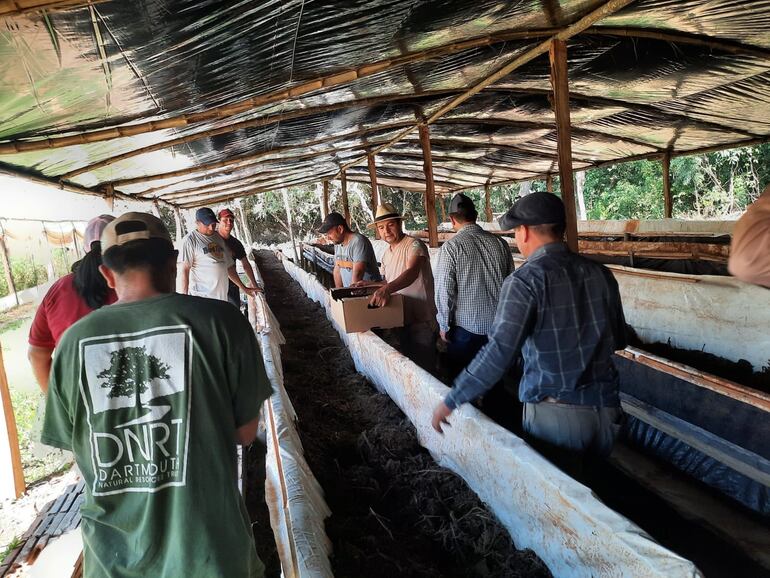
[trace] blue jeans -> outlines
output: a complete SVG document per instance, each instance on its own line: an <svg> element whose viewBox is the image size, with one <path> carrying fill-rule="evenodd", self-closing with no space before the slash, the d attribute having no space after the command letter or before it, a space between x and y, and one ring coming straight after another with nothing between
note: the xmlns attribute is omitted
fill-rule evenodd
<svg viewBox="0 0 770 578"><path fill-rule="evenodd" d="M450 373L450 378L453 379L470 363L478 352L488 341L487 335L478 335L458 326L450 327L447 337L450 341L447 345L447 363Z"/></svg>

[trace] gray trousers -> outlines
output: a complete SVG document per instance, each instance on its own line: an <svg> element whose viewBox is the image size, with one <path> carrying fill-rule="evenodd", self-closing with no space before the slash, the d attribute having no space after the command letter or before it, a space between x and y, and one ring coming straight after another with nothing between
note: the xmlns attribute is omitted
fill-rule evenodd
<svg viewBox="0 0 770 578"><path fill-rule="evenodd" d="M619 423L622 413L621 408L580 406L556 403L541 402L536 404L525 403L523 413L523 429L530 436L551 446L577 455L590 454L600 457L606 457L610 454L619 429Z"/></svg>

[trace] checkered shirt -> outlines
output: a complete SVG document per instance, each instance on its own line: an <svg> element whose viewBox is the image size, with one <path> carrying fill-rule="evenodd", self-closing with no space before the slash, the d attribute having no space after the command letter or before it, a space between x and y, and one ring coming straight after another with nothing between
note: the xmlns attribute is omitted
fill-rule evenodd
<svg viewBox="0 0 770 578"><path fill-rule="evenodd" d="M481 396L500 380L521 350L524 360L524 374L519 387L519 400L526 403L536 403L550 397L567 404L601 407L618 407L618 373L612 361L613 352L626 346L625 323L617 282L606 267L570 252L563 243L553 243L541 247L530 256L527 262L506 279L501 291L500 301L488 342L459 376L445 402L451 408Z"/></svg>
<svg viewBox="0 0 770 578"><path fill-rule="evenodd" d="M459 326L468 331L480 335L487 335L492 326L501 286L506 277L514 270L512 255L507 243L501 238L484 230L475 223L466 225L452 238L443 244L439 256L435 279L436 285L435 298L437 310L437 320L442 331L448 331L451 326Z"/></svg>

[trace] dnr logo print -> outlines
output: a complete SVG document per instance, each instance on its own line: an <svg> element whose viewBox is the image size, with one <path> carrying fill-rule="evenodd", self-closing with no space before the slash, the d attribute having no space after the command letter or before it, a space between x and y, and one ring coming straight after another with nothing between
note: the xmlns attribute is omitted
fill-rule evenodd
<svg viewBox="0 0 770 578"><path fill-rule="evenodd" d="M108 495L126 492L153 492L169 486L185 486L188 449L190 402L189 366L192 341L187 326L158 328L144 332L85 339L80 344L83 382L81 389L89 415L91 434L91 455L95 478L92 490L94 495Z"/></svg>
<svg viewBox="0 0 770 578"><path fill-rule="evenodd" d="M219 243L213 242L209 242L207 246L203 248L203 253L209 255L216 261L224 261L224 249Z"/></svg>

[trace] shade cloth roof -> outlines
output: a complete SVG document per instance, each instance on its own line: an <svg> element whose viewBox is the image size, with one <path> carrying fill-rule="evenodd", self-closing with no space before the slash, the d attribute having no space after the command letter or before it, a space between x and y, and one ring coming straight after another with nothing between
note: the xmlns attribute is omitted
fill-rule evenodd
<svg viewBox="0 0 770 578"><path fill-rule="evenodd" d="M366 153L403 136L376 155L378 183L410 190L425 190L422 153L416 130L403 134L484 78L602 5L607 0L472 0L292 0L216 2L208 0L114 0L60 10L19 11L5 18L0 44L0 163L9 168L95 190L163 200L186 208L289 185L335 178L344 166L348 180L369 182ZM568 40L573 167L577 170L614 162L770 140L770 0L636 0ZM555 117L551 107L548 54L541 55L511 72L430 123L436 191L440 193L503 182L538 178L558 172Z"/></svg>

